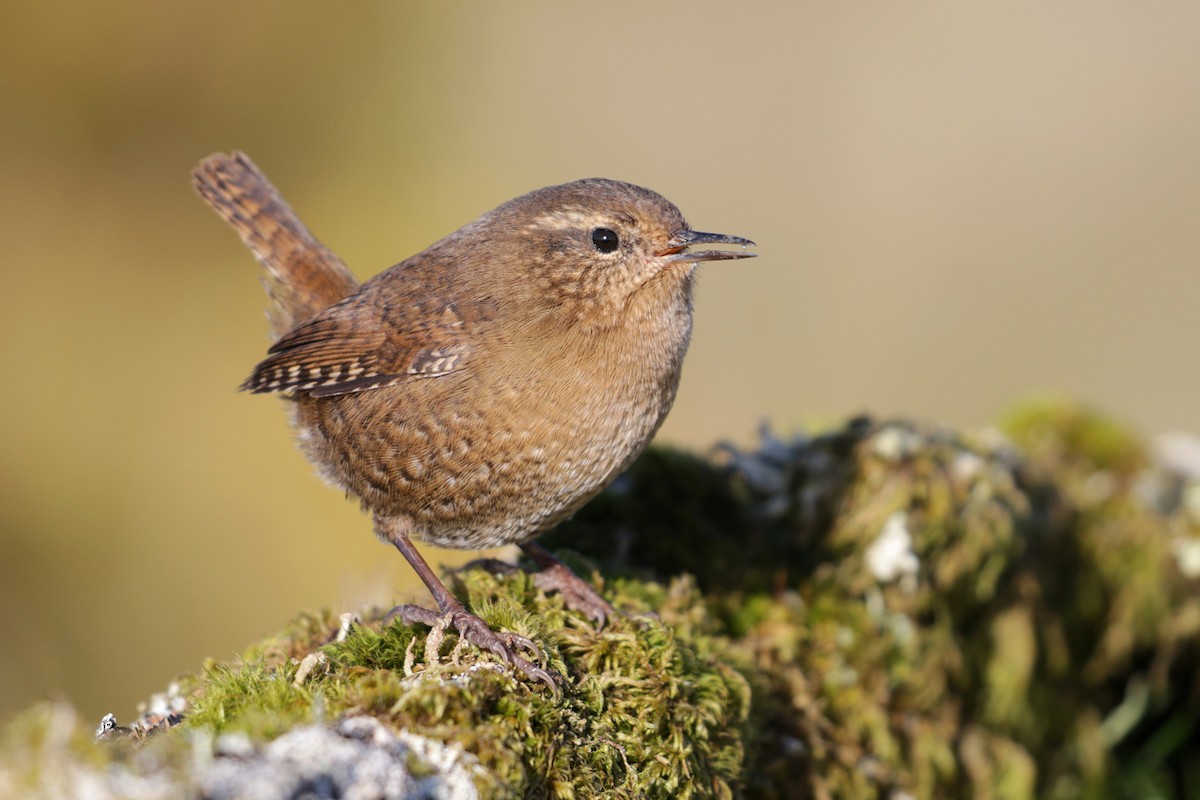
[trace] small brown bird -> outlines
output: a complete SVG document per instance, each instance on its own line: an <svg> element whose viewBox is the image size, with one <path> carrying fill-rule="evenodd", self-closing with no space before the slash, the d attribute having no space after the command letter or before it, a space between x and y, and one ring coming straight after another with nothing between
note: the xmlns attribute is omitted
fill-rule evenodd
<svg viewBox="0 0 1200 800"><path fill-rule="evenodd" d="M596 592L531 539L572 514L626 468L646 446L672 405L691 331L693 275L698 262L749 257L746 238L693 231L673 204L650 190L614 180L590 179L540 189L510 201L359 286L341 262L311 236L248 157L213 155L194 171L194 184L207 201L235 227L265 267L277 340L241 388L289 397L300 444L326 480L359 499L382 539L399 549L429 588L441 614L415 606L399 606L392 614L432 625L446 615L460 635L553 687L554 678L513 651L516 647L538 652L528 639L493 632L447 590L412 544L413 539L451 548L484 548L517 542L543 570L544 586L561 589L568 602L601 621L612 609ZM735 250L691 250L714 243L741 246Z"/></svg>

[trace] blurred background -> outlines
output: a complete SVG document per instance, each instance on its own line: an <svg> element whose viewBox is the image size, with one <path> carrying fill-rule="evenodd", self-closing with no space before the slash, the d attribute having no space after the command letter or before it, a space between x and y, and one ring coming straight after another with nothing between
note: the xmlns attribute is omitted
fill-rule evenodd
<svg viewBox="0 0 1200 800"><path fill-rule="evenodd" d="M316 233L363 278L402 259L510 197L540 186L593 175L621 178L657 189L679 205L694 226L757 240L759 259L705 267L699 287L695 338L675 410L658 439L703 450L722 438L750 444L763 418L780 431L832 423L862 411L980 428L1030 393L1063 392L1095 404L1146 433L1200 429L1200 312L1200 5L1190 2L861 3L339 4L296 2L7 3L0 7L0 218L2 222L0 353L10 382L0 398L0 603L6 634L0 653L0 719L42 697L67 698L96 720L108 710L127 722L137 701L210 656L225 659L306 608L349 609L423 595L401 557L376 542L358 508L319 482L292 444L279 400L234 392L268 345L256 263L189 187L189 170L209 152L241 148L259 163ZM429 551L432 563L451 564L476 555Z"/></svg>

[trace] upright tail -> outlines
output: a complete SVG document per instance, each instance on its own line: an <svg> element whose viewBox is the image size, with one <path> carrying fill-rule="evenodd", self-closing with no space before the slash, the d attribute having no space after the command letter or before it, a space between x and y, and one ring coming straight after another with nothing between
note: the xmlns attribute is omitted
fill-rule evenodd
<svg viewBox="0 0 1200 800"><path fill-rule="evenodd" d="M245 154L236 151L230 155L214 154L203 160L192 172L193 186L223 219L232 226L263 267L263 281L270 299L269 316L273 334L277 338L321 311L353 293L358 287L357 281L342 261L315 238L266 177Z"/></svg>

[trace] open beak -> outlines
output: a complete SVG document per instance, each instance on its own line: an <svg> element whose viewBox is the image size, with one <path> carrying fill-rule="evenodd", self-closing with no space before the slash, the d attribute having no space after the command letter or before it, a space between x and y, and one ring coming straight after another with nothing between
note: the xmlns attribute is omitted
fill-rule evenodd
<svg viewBox="0 0 1200 800"><path fill-rule="evenodd" d="M756 246L753 241L732 235L709 233L687 230L674 233L668 243L669 247L655 255L665 257L671 262L675 263L679 262L688 263L706 261L738 259L753 257L758 254L745 251L746 247ZM694 245L721 244L739 245L742 250L711 250L687 251Z"/></svg>

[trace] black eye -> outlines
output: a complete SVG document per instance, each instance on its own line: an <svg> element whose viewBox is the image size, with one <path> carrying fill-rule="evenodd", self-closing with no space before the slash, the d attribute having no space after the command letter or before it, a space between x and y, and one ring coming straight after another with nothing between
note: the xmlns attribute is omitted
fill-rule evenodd
<svg viewBox="0 0 1200 800"><path fill-rule="evenodd" d="M595 248L602 253L613 253L619 246L619 242L617 234L609 228L595 228L591 234L591 240Z"/></svg>

